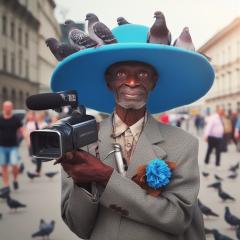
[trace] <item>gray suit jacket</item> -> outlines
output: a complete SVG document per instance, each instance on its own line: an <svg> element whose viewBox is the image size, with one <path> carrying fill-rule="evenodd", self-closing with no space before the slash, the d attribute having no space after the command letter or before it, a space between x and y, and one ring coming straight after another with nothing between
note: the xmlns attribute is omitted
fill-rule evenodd
<svg viewBox="0 0 240 240"><path fill-rule="evenodd" d="M62 204L61 206L63 219L72 231L81 238L93 240L147 240L205 240L203 221L202 215L197 204L197 198L199 190L199 173L197 157L198 153L198 144L197 139L179 128L162 124L153 119L149 114L148 120L139 139L127 172L127 177L122 177L115 169L105 189L97 185L98 198L93 198L88 192L74 184L71 179L66 177L66 173L62 171ZM159 158L175 162L176 165L170 182L158 198L147 195L145 191L132 181L131 178L136 172L137 167L142 164L147 164L151 159ZM113 155L106 157L112 149L111 144L115 141L111 138L112 130L112 122L110 117L100 124L99 137L99 148L100 158L106 164L111 166L116 169L115 161Z"/></svg>

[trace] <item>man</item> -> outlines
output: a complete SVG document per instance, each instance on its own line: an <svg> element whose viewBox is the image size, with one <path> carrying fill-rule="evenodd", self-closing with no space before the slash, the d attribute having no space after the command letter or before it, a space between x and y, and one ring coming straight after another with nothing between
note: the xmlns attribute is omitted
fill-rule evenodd
<svg viewBox="0 0 240 240"><path fill-rule="evenodd" d="M224 131L224 127L223 122L221 118L221 114L222 110L218 107L217 106L216 113L209 117L208 117L206 126L204 132L204 138L207 143L208 143L208 147L205 158L205 164L209 164L209 162L210 156L213 150L214 149L215 149L216 159L215 164L217 167L220 166L221 148L222 148Z"/></svg>
<svg viewBox="0 0 240 240"><path fill-rule="evenodd" d="M70 229L81 238L93 240L133 240L137 239L166 240L201 240L205 239L202 215L197 204L197 197L199 189L199 174L197 158L198 144L197 139L180 129L157 122L147 111L159 112L194 101L201 96L210 88L214 76L208 62L200 56L187 52L182 56L183 50L179 51L172 47L145 43L148 29L143 26L128 24L117 28L113 31L116 38L125 44L120 43L80 52L73 55L55 70L52 80L52 90L57 91L73 88L78 91L81 101L89 107L106 112L111 112L115 100L115 109L113 114L108 118L100 123L97 144L89 145L78 151L66 153L59 161L63 165L62 180L62 215L63 219ZM174 162L177 166L172 171L172 177L159 196L153 196L132 180L140 166L149 164L152 159ZM127 166L126 176L122 176L119 172L112 152L114 143L121 144L122 154ZM191 86L191 91L187 86L193 78L197 82ZM194 66L194 76L189 74L189 70ZM176 69L182 66L181 71L175 74ZM137 45L139 35L142 42ZM126 44L124 37L131 42ZM171 55L168 63L167 57ZM202 61L196 61L195 57ZM201 82L203 76L205 82Z"/></svg>
<svg viewBox="0 0 240 240"><path fill-rule="evenodd" d="M3 104L3 112L1 117L0 115L0 164L2 168L2 174L3 184L4 188L2 188L2 192L7 193L10 191L9 184L9 164L12 168L13 180L13 187L15 190L19 187L17 179L18 175L18 166L19 158L17 136L18 131L22 135L22 124L20 120L12 114L13 106L12 101L5 101Z"/></svg>

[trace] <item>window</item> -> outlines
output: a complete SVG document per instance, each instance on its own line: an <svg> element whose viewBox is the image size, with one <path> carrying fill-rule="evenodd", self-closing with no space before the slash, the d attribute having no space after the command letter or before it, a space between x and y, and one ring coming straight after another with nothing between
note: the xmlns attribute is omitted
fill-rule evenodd
<svg viewBox="0 0 240 240"><path fill-rule="evenodd" d="M13 22L11 22L11 35L10 35L12 40L16 39L15 38L15 23Z"/></svg>
<svg viewBox="0 0 240 240"><path fill-rule="evenodd" d="M29 36L27 32L25 34L25 47L28 48L29 44Z"/></svg>
<svg viewBox="0 0 240 240"><path fill-rule="evenodd" d="M22 31L21 27L19 27L18 32L18 42L21 46L22 42Z"/></svg>
<svg viewBox="0 0 240 240"><path fill-rule="evenodd" d="M16 93L15 89L12 89L11 95L11 99L14 105L16 104Z"/></svg>
<svg viewBox="0 0 240 240"><path fill-rule="evenodd" d="M23 92L21 90L19 93L19 103L21 107L24 105L23 102Z"/></svg>
<svg viewBox="0 0 240 240"><path fill-rule="evenodd" d="M3 35L7 35L7 20L6 16L2 16L2 33Z"/></svg>
<svg viewBox="0 0 240 240"><path fill-rule="evenodd" d="M3 87L2 91L2 95L3 101L6 101L8 98L8 92L6 87Z"/></svg>
<svg viewBox="0 0 240 240"><path fill-rule="evenodd" d="M23 75L22 74L22 59L23 61L22 57L23 58L22 54L23 56L22 51L21 49L19 52L19 63L18 61L19 65L19 76Z"/></svg>
<svg viewBox="0 0 240 240"><path fill-rule="evenodd" d="M7 53L6 49L3 49L2 54L3 69L3 71L7 71Z"/></svg>
<svg viewBox="0 0 240 240"><path fill-rule="evenodd" d="M25 75L28 80L29 77L29 62L27 59L25 62Z"/></svg>
<svg viewBox="0 0 240 240"><path fill-rule="evenodd" d="M15 53L12 53L11 56L11 73L14 74L15 74Z"/></svg>

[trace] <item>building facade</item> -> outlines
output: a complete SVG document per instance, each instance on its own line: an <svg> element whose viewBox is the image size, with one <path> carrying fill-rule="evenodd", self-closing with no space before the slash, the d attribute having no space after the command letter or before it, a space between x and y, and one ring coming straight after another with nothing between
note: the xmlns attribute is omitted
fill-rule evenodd
<svg viewBox="0 0 240 240"><path fill-rule="evenodd" d="M60 38L60 28L53 14L55 6L54 2L49 0L1 0L0 3L0 103L6 100L10 100L13 101L15 108L25 108L25 101L28 96L39 92L43 89L49 90L49 81L53 68L55 67L56 61L50 53L44 42L47 37L52 36L58 39Z"/></svg>
<svg viewBox="0 0 240 240"><path fill-rule="evenodd" d="M205 107L209 107L212 111L218 106L223 108L227 111L229 110L236 111L240 111L240 16L216 34L199 49L199 51L204 53L210 57L215 70L215 79L214 84L210 91L205 97Z"/></svg>

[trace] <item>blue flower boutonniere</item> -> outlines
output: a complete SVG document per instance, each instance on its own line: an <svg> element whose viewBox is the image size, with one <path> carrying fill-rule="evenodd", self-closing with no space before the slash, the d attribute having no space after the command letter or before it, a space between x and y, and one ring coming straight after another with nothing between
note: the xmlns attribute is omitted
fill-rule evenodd
<svg viewBox="0 0 240 240"><path fill-rule="evenodd" d="M172 171L176 166L175 162L165 161L161 159L152 159L148 165L142 165L138 167L137 172L131 179L141 187L146 190L149 195L156 196L154 197L159 196L162 191L162 188L166 186L170 181L170 179L172 175Z"/></svg>

